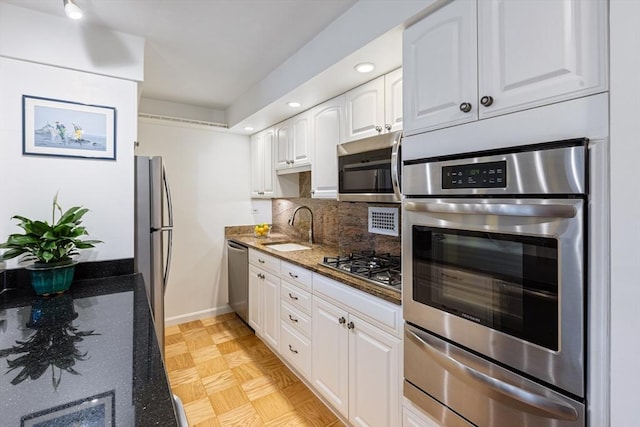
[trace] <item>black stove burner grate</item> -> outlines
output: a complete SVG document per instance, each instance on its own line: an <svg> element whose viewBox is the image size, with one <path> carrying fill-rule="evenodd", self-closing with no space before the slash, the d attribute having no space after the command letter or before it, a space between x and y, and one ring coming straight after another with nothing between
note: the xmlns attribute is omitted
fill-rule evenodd
<svg viewBox="0 0 640 427"><path fill-rule="evenodd" d="M374 251L364 251L362 252L354 253L344 256L324 257L323 265L369 280L375 283L384 285L399 289L401 288L401 257L387 253L378 254Z"/></svg>

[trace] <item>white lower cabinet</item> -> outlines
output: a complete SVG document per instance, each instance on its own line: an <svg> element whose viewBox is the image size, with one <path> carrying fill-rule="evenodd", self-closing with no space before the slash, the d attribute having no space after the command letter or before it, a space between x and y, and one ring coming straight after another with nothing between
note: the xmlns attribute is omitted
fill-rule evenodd
<svg viewBox="0 0 640 427"><path fill-rule="evenodd" d="M279 262L276 258L265 255L255 251L250 251L249 260L249 325L254 329L255 333L271 346L274 350L279 348L280 325L280 279L276 273L279 268Z"/></svg>
<svg viewBox="0 0 640 427"><path fill-rule="evenodd" d="M354 426L389 427L400 425L401 340L377 327L357 314L357 309L352 307L340 307L314 294L312 304L313 309L312 318L312 384L321 395Z"/></svg>

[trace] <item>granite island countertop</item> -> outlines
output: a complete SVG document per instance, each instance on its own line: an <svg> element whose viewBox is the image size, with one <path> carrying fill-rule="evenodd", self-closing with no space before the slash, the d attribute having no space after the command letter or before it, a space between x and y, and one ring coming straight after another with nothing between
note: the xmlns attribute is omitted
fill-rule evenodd
<svg viewBox="0 0 640 427"><path fill-rule="evenodd" d="M266 238L258 238L250 234L240 234L226 233L226 238L249 247L263 252L280 259L300 266L345 284L349 286L396 304L401 305L401 292L397 290L373 284L367 281L333 269L320 264L325 256L335 256L339 254L339 250L336 246L322 245L312 245L312 249L296 251L291 251L285 252L272 249L266 245L279 242L294 242L307 245L308 243L301 241L297 241L285 234L280 234L276 233Z"/></svg>
<svg viewBox="0 0 640 427"><path fill-rule="evenodd" d="M172 397L156 338L141 275L129 275L74 281L69 292L53 297L38 297L28 288L5 292L0 298L0 426L58 426L81 425L140 426L177 426Z"/></svg>

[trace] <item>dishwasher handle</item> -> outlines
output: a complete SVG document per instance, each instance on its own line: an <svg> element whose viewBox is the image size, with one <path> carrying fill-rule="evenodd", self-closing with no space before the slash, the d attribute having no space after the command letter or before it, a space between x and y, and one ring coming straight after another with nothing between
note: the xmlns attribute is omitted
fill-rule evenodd
<svg viewBox="0 0 640 427"><path fill-rule="evenodd" d="M246 251L248 248L245 246L244 246L232 241L227 241L227 245L230 250L242 251Z"/></svg>

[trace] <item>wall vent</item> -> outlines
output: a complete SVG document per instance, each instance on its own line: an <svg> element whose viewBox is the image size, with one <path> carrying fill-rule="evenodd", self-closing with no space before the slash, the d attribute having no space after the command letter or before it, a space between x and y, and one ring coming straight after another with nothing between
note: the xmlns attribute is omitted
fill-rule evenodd
<svg viewBox="0 0 640 427"><path fill-rule="evenodd" d="M398 208L378 207L368 207L368 231L371 233L395 236L399 236L399 221Z"/></svg>
<svg viewBox="0 0 640 427"><path fill-rule="evenodd" d="M169 122L188 124L204 126L228 129L228 124L211 122L198 120L189 119L167 116L153 114L143 113L139 113L138 116L140 118L145 118L166 121L171 121Z"/></svg>

